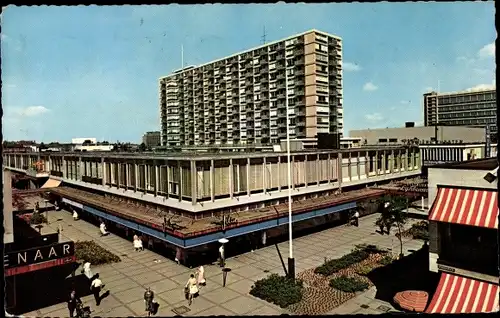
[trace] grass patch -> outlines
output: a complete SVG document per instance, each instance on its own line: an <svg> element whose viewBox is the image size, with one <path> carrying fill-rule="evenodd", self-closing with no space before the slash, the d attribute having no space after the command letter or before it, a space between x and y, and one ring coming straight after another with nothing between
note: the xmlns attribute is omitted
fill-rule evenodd
<svg viewBox="0 0 500 318"><path fill-rule="evenodd" d="M367 282L361 281L355 278L343 275L343 276L338 277L331 280L329 284L331 288L332 287L341 291L353 293L353 292L362 291L368 289L369 285Z"/></svg>
<svg viewBox="0 0 500 318"><path fill-rule="evenodd" d="M88 261L93 265L97 265L115 263L121 261L120 257L114 254L97 244L93 241L83 241L79 242L75 242L75 251L76 257L78 261Z"/></svg>
<svg viewBox="0 0 500 318"><path fill-rule="evenodd" d="M328 260L322 265L316 268L314 272L325 276L329 276L333 274L354 264L361 262L369 257L370 253L361 249L359 249L345 255L338 259Z"/></svg>
<svg viewBox="0 0 500 318"><path fill-rule="evenodd" d="M367 276L373 269L372 267L368 266L364 265L366 266L360 266L357 270L356 268L356 273L363 276Z"/></svg>
<svg viewBox="0 0 500 318"><path fill-rule="evenodd" d="M284 308L288 307L290 305L298 303L302 300L303 292L303 284L301 280L293 280L283 276L279 276L278 274L273 274L265 278L257 281L251 288L250 293L252 295Z"/></svg>

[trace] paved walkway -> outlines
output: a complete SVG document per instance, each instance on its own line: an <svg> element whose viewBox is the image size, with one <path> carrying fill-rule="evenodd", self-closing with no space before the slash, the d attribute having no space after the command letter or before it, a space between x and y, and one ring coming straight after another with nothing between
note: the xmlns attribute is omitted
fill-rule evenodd
<svg viewBox="0 0 500 318"><path fill-rule="evenodd" d="M176 316L172 309L187 305L183 292L183 287L193 270L177 264L170 260L151 251L135 252L131 242L112 234L106 237L100 237L98 227L84 221L74 221L68 211L50 211L49 216L49 226L53 229L62 228L61 239L69 239L74 241L93 240L104 248L120 256L123 262L113 264L93 267L94 272L99 273L110 295L101 301L101 305L97 307L92 295L81 298L85 305L91 306L93 316L110 317L131 316L145 316L143 296L146 287L151 287L160 305L158 316ZM284 274L275 246L269 246L261 249L228 259L226 264L231 270L227 277L226 287L222 287L222 274L219 266L205 265L207 285L200 289L200 295L189 308L185 316L234 315L277 315L289 312L248 294L254 282L272 273ZM387 248L394 247L395 253L398 253L398 240L393 236L375 234L375 224L376 214L360 218L360 227L341 226L294 239L294 255L298 272L323 264L325 257L332 258L340 257L350 252L356 244L368 243ZM360 301L375 302L373 288L337 308L333 313L368 313L360 310ZM68 316L66 303L62 303L26 314L26 316ZM422 242L409 239L405 243L405 250L417 250L422 246ZM288 256L288 241L278 245L284 258ZM369 308L379 307L372 303ZM391 305L379 302L384 305Z"/></svg>

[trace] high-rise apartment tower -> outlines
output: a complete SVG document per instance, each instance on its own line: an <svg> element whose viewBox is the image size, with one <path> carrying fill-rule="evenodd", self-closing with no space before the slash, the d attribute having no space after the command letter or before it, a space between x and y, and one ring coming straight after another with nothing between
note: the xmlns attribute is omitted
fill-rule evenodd
<svg viewBox="0 0 500 318"><path fill-rule="evenodd" d="M425 126L437 125L464 126L475 126L484 127L490 124L491 133L497 135L496 117L497 119L496 90L479 90L477 91L467 91L448 93L440 93L432 92L424 94L424 122Z"/></svg>
<svg viewBox="0 0 500 318"><path fill-rule="evenodd" d="M342 43L340 38L320 31L312 30L282 40L270 43L215 61L195 67L187 67L159 79L159 92L162 142L164 146L253 145L263 145L278 144L287 136L286 126L287 96L291 139L316 139L318 133L329 133L343 135Z"/></svg>

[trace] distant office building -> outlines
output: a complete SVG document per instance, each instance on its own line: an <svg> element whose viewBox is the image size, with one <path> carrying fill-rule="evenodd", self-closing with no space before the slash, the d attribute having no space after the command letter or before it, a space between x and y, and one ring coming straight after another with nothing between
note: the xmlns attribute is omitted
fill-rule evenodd
<svg viewBox="0 0 500 318"><path fill-rule="evenodd" d="M151 132L147 132L143 135L142 140L142 144L143 142L146 146L147 147L156 147L161 145L161 133L158 131L155 131Z"/></svg>
<svg viewBox="0 0 500 318"><path fill-rule="evenodd" d="M497 135L497 120L496 89L494 90L472 91L468 91L448 93L442 93L432 92L424 94L424 122L425 126L440 125L463 126L479 126L484 127L487 125L491 125L491 134Z"/></svg>
<svg viewBox="0 0 500 318"><path fill-rule="evenodd" d="M258 47L196 67L187 67L159 80L162 144L166 146L251 145L279 145L287 136L287 128L286 115L288 110L290 118L289 134L291 139L306 139L317 138L318 133L330 133L342 136L343 128L342 53L342 43L340 38L320 31L313 30Z"/></svg>
<svg viewBox="0 0 500 318"><path fill-rule="evenodd" d="M420 144L436 142L437 143L445 142L462 143L485 143L485 129L477 127L463 127L443 126L425 127L410 127L354 130L349 132L349 137L357 137L363 139L363 144L368 145L401 144L409 140L417 140Z"/></svg>

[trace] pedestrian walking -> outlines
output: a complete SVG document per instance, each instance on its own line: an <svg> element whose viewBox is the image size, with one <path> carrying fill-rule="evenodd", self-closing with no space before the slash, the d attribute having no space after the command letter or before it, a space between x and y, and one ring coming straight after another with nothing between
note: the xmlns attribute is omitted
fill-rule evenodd
<svg viewBox="0 0 500 318"><path fill-rule="evenodd" d="M202 266L201 265L198 269L197 273L198 275L198 284L201 286L205 286L206 284L206 282L204 274L204 267Z"/></svg>
<svg viewBox="0 0 500 318"><path fill-rule="evenodd" d="M360 216L358 211L356 210L354 214L354 219L356 228L357 227L359 227L359 218Z"/></svg>
<svg viewBox="0 0 500 318"><path fill-rule="evenodd" d="M79 220L79 216L76 210L74 210L73 213L73 217L74 221L75 221Z"/></svg>
<svg viewBox="0 0 500 318"><path fill-rule="evenodd" d="M224 245L221 245L219 249L220 263L220 267L223 267L225 263L224 252Z"/></svg>
<svg viewBox="0 0 500 318"><path fill-rule="evenodd" d="M100 227L101 236L105 236L109 235L109 232L107 232L106 226L104 222L101 222Z"/></svg>
<svg viewBox="0 0 500 318"><path fill-rule="evenodd" d="M96 305L99 306L100 304L100 292L104 285L100 279L99 276L99 274L97 273L94 278L94 279L91 284L91 290L93 294L96 301Z"/></svg>
<svg viewBox="0 0 500 318"><path fill-rule="evenodd" d="M261 240L263 248L264 246L265 248L267 241L267 234L265 230L264 232L263 230Z"/></svg>
<svg viewBox="0 0 500 318"><path fill-rule="evenodd" d="M87 261L84 261L82 272L82 273L89 279L90 283L93 277L93 274L91 268L91 263Z"/></svg>
<svg viewBox="0 0 500 318"><path fill-rule="evenodd" d="M135 249L135 251L141 251L142 247L142 242L138 236L136 235L134 235L134 238L133 245Z"/></svg>
<svg viewBox="0 0 500 318"><path fill-rule="evenodd" d="M194 274L191 274L185 287L185 289L188 293L188 305L190 306L192 302L192 300L199 291L196 278L195 278Z"/></svg>
<svg viewBox="0 0 500 318"><path fill-rule="evenodd" d="M145 310L149 317L154 311L154 292L148 287L145 292L144 295L145 306Z"/></svg>
<svg viewBox="0 0 500 318"><path fill-rule="evenodd" d="M68 300L68 303L69 317L74 317L74 313L78 303L78 299L79 300L76 294L76 292L73 288L70 294L70 296Z"/></svg>

